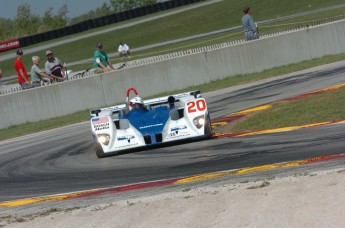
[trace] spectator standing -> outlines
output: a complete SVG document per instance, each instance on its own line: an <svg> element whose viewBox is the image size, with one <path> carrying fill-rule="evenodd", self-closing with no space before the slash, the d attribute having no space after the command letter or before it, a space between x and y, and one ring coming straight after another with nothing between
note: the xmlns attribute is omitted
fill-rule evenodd
<svg viewBox="0 0 345 228"><path fill-rule="evenodd" d="M107 72L109 71L108 66L113 70L115 70L115 69L111 63L106 53L103 49L103 44L100 42L99 41L96 45L97 50L94 53L94 61L93 68L95 69L95 73Z"/></svg>
<svg viewBox="0 0 345 228"><path fill-rule="evenodd" d="M56 81L63 81L65 78L65 71L64 67L62 63L59 58L54 57L53 53L51 50L47 50L46 53L47 60L45 64L45 70L47 74L48 75L52 78L56 79Z"/></svg>
<svg viewBox="0 0 345 228"><path fill-rule="evenodd" d="M121 41L119 46L118 49L119 55L122 59L123 56L129 57L130 59L130 51L129 46L125 43L123 42L125 41Z"/></svg>
<svg viewBox="0 0 345 228"><path fill-rule="evenodd" d="M23 51L22 50L18 50L16 51L17 57L14 63L14 67L17 72L18 76L18 82L20 85L22 89L27 89L31 87L31 84L29 80L29 77L26 70L24 65L22 62L23 55Z"/></svg>
<svg viewBox="0 0 345 228"><path fill-rule="evenodd" d="M248 40L252 40L258 38L257 35L257 31L256 24L255 24L252 16L251 15L251 10L249 6L245 6L243 9L244 15L242 18L242 24L245 31L245 39Z"/></svg>
<svg viewBox="0 0 345 228"><path fill-rule="evenodd" d="M53 78L41 71L38 66L39 66L40 58L41 57L35 56L32 57L33 66L31 67L31 71L32 87L40 87L41 85L41 81L45 78L53 79Z"/></svg>

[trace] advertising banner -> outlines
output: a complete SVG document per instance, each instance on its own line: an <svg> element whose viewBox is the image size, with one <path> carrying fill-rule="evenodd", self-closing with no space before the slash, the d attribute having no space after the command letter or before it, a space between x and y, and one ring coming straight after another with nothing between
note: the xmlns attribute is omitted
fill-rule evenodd
<svg viewBox="0 0 345 228"><path fill-rule="evenodd" d="M0 43L0 52L12 49L19 48L20 46L19 40L17 39L13 40L12 40L1 42Z"/></svg>

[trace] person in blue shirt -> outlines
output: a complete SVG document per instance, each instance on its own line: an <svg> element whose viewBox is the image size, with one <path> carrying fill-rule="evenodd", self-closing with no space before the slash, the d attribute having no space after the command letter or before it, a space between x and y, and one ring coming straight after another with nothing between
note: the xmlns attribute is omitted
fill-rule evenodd
<svg viewBox="0 0 345 228"><path fill-rule="evenodd" d="M252 40L258 38L257 33L257 28L256 24L255 24L252 16L251 15L251 10L249 6L245 6L243 9L244 15L242 18L242 24L245 31L245 39L248 40Z"/></svg>

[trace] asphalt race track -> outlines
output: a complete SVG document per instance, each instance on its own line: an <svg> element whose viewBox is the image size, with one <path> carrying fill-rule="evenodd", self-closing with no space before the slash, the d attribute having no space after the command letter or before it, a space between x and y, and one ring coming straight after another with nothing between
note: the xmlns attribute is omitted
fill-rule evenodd
<svg viewBox="0 0 345 228"><path fill-rule="evenodd" d="M214 139L144 151L119 155L98 160L93 148L89 122L75 125L6 141L0 141L0 202L31 197L71 192L90 189L115 186L205 173L303 159L326 155L345 153L345 124L336 124L294 131L243 137ZM273 79L217 91L205 95L213 119L235 112L285 98L338 84L345 83L345 62L337 63L294 74L277 77Z"/></svg>

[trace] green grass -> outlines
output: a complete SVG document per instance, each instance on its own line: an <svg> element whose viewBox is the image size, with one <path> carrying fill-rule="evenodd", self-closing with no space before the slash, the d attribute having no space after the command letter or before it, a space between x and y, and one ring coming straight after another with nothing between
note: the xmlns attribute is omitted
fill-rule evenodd
<svg viewBox="0 0 345 228"><path fill-rule="evenodd" d="M338 55L333 55L302 62L296 64L292 64L263 71L264 72L255 73L244 75L239 75L221 80L219 80L206 84L190 87L180 90L170 92L169 94L183 92L191 90L199 90L203 93L212 91L237 85L272 77L313 67L345 59L345 54L340 54ZM89 120L89 111L85 110L77 113L62 117L53 118L49 120L28 123L9 127L9 128L0 130L0 140L8 139L33 133L45 130L53 129L59 127L81 122ZM331 101L325 101L324 103L330 106L318 110L318 113L325 113L329 121L337 118L338 112L334 112L332 111L335 106ZM166 92L161 94L158 94L152 97L169 95ZM280 123L280 118L275 122ZM266 113L266 117L270 115ZM315 112L310 115L313 116ZM238 131L236 129L231 131ZM151 98L150 96L145 99ZM302 110L305 104L301 108ZM293 115L287 115L288 117ZM344 103L342 106L345 107ZM297 123L292 124L296 125Z"/></svg>
<svg viewBox="0 0 345 228"><path fill-rule="evenodd" d="M324 1L320 0L298 1L285 1L277 3L275 0L257 1L225 0L217 3L169 16L163 18L103 34L84 39L58 46L52 48L56 57L58 57L64 62L69 63L84 59L92 58L96 42L101 41L104 43L107 53L114 53L120 40L124 40L129 44L131 48L135 48L157 43L228 28L240 25L240 20L242 16L241 9L243 5L249 3L252 7L255 21L261 21L311 10L342 3L344 2L340 0L334 0ZM244 38L241 31L239 31L210 37L198 39L135 53L133 53L133 59L182 50ZM337 9L315 14L265 26L259 31L262 33L270 32L290 28L310 20L314 20L341 14L344 14L344 8ZM14 59L1 62L1 68L4 73L4 77L16 74L13 67ZM28 71L31 66L31 56L36 55L41 56L42 60L46 59L43 51L32 53L24 56L23 61ZM74 71L85 69L91 65L91 63L69 67ZM102 28L106 28L126 23L126 22L111 25ZM112 63L120 62L117 57ZM95 30L91 30L80 34L84 34ZM41 69L45 61L41 61ZM60 38L55 40L62 40L66 38ZM7 53L14 52L13 50Z"/></svg>
<svg viewBox="0 0 345 228"><path fill-rule="evenodd" d="M284 127L297 126L332 121L338 121L345 120L345 88L341 88L334 91L331 91L297 100L284 103L278 103L273 105L272 108L262 111L260 111L247 118L243 121L237 123L231 127L230 132L241 132L279 128Z"/></svg>

